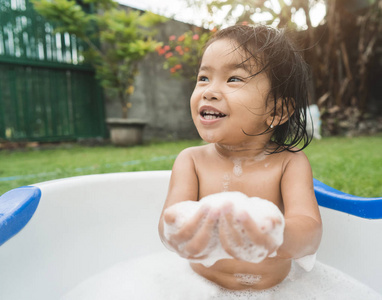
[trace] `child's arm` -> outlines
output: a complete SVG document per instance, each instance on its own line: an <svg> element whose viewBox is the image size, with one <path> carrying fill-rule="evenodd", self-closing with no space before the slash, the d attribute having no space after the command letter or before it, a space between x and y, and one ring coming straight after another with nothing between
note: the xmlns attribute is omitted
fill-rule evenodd
<svg viewBox="0 0 382 300"><path fill-rule="evenodd" d="M163 208L158 227L160 238L166 247L177 252L181 256L189 259L198 258L202 258L200 255L206 247L210 239L212 230L217 222L218 217L215 212L211 211L206 207L201 207L197 213L187 222L183 226L177 233L172 235L168 239L164 234L164 221L168 224L175 222L176 216L172 211L166 211L167 208L179 202L189 200L198 201L198 180L192 155L192 148L183 151L179 154L174 164L170 181L169 189L166 201Z"/></svg>
<svg viewBox="0 0 382 300"><path fill-rule="evenodd" d="M291 159L287 162L281 182L281 190L284 206L285 227L284 234L284 242L278 250L278 256L282 258L298 258L315 253L319 246L322 234L322 226L320 214L316 198L314 192L312 171L309 161L303 152L299 152L291 154Z"/></svg>
<svg viewBox="0 0 382 300"><path fill-rule="evenodd" d="M241 250L238 252L234 250L244 246L245 241L242 233L245 233L247 239L255 245L263 247L268 256L277 250L277 256L281 258L298 258L315 253L320 243L322 230L320 214L318 208L317 202L314 194L312 174L309 162L304 153L295 153L290 155L290 159L284 169L281 181L281 191L283 200L285 225L283 243L279 246L269 233L281 222L276 218L269 219L271 226L267 229L260 226L251 218L247 212L242 212L241 215L232 215L232 208L228 207L224 208L224 213L222 217L227 221L219 223L219 228L220 240L225 251L237 259L242 260ZM234 225L238 223L243 230L241 234Z"/></svg>

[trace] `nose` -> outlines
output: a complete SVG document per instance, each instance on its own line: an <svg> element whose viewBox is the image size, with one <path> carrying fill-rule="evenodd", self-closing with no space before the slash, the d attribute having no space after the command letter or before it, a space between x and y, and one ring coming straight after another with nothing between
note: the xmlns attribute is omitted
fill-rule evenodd
<svg viewBox="0 0 382 300"><path fill-rule="evenodd" d="M218 91L217 90L217 89L211 86L207 88L206 88L204 92L203 93L203 99L211 101L214 100L221 100L222 96L222 93Z"/></svg>

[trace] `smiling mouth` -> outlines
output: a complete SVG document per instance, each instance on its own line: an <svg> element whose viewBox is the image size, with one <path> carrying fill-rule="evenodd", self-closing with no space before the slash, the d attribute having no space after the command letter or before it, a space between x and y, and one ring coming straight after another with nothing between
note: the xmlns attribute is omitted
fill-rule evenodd
<svg viewBox="0 0 382 300"><path fill-rule="evenodd" d="M207 120L211 120L215 119L222 118L226 117L226 115L220 112L209 110L202 110L200 114L203 118Z"/></svg>

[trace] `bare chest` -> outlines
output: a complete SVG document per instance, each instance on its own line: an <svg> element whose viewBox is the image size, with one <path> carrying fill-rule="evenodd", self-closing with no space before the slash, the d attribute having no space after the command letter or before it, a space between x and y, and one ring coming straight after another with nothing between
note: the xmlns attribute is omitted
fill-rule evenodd
<svg viewBox="0 0 382 300"><path fill-rule="evenodd" d="M281 168L269 161L263 161L239 160L239 159L212 163L207 161L196 169L199 181L199 199L211 194L232 191L239 191L250 197L259 197L271 201L277 205L282 209L282 201L280 189L280 184L282 173Z"/></svg>

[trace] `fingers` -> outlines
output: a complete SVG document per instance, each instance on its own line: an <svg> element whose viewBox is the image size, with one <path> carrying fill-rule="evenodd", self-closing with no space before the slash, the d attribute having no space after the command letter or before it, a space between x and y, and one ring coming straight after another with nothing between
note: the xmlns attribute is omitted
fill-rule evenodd
<svg viewBox="0 0 382 300"><path fill-rule="evenodd" d="M276 246L272 237L268 233L273 230L275 226L279 220L269 219L270 225L261 226L260 229L257 225L249 216L245 211L238 217L239 221L242 225L245 233L252 242L257 245L261 245L265 247L269 252L267 253L271 253L276 250Z"/></svg>
<svg viewBox="0 0 382 300"><path fill-rule="evenodd" d="M169 226L173 228L166 237L168 246L175 250L180 256L190 259L202 259L208 256L215 246L220 243L224 250L235 259L256 262L256 257L264 259L269 254L271 254L277 250L279 246L275 241L272 233L276 227L282 224L282 219L269 217L258 225L245 210L240 212L235 211L233 203L227 203L219 207L211 207L207 205L200 207L192 217L183 223L177 220L178 214L176 210L167 209L164 214L164 220ZM183 220L181 216L179 220Z"/></svg>
<svg viewBox="0 0 382 300"><path fill-rule="evenodd" d="M221 244L226 252L233 257L239 260L247 260L256 253L255 248L259 247L263 247L269 254L274 252L278 248L273 239L268 233L274 229L276 225L281 221L277 219L269 219L269 222L264 224L259 228L258 226L248 214L247 212L240 212L239 214L235 214L231 211L226 211L226 214L220 218L219 229L219 233Z"/></svg>
<svg viewBox="0 0 382 300"><path fill-rule="evenodd" d="M258 228L263 232L269 232L273 230L277 226L278 226L282 224L282 220L278 218L270 218L266 220L265 219L265 224L263 224Z"/></svg>
<svg viewBox="0 0 382 300"><path fill-rule="evenodd" d="M187 243L184 249L187 254L191 257L199 256L208 246L212 246L210 244L214 230L217 225L217 221L220 216L220 211L211 209L208 214L202 225L193 237ZM200 258L202 257L197 257Z"/></svg>
<svg viewBox="0 0 382 300"><path fill-rule="evenodd" d="M234 228L234 219L232 209L229 211L225 207L226 214L220 218L219 227L219 235L221 244L223 248L228 254L237 259L240 259L233 248L239 247L243 245L243 241L241 236L239 232Z"/></svg>
<svg viewBox="0 0 382 300"><path fill-rule="evenodd" d="M209 207L205 206L200 208L192 218L180 228L178 232L174 233L171 237L172 241L177 244L182 243L189 240L195 235L202 223L203 219L207 216L209 211Z"/></svg>
<svg viewBox="0 0 382 300"><path fill-rule="evenodd" d="M177 215L176 211L172 210L171 211L171 207L170 209L166 209L164 212L163 217L165 222L170 225L174 223L175 223Z"/></svg>

